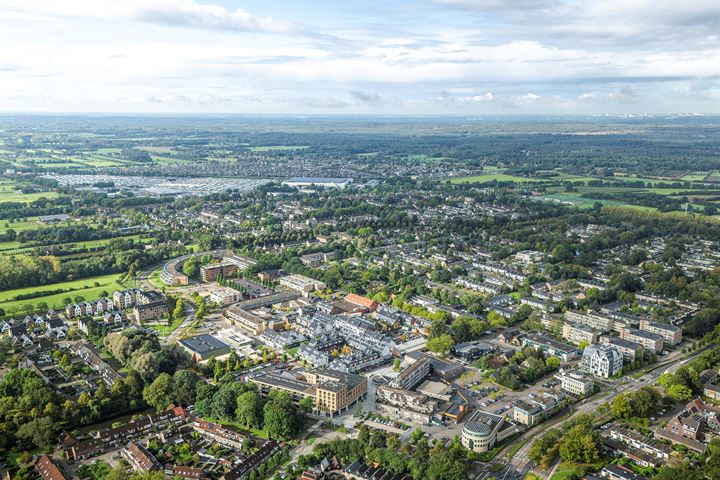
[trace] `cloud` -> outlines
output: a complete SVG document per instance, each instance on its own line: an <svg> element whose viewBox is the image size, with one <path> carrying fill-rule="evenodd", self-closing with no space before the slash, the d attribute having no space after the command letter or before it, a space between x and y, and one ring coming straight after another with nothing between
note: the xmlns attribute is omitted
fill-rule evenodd
<svg viewBox="0 0 720 480"><path fill-rule="evenodd" d="M174 27L185 27L226 32L247 32L285 34L300 33L304 31L303 27L292 22L277 20L269 16L257 16L239 8L231 11L218 4L205 4L192 0L74 0L67 2L58 2L54 0L4 0L0 9L6 14L20 15L41 20L55 17L64 18L84 18L126 19Z"/></svg>
<svg viewBox="0 0 720 480"><path fill-rule="evenodd" d="M361 104L368 105L376 105L380 104L383 100L378 94L364 92L362 91L354 90L349 92L352 98Z"/></svg>
<svg viewBox="0 0 720 480"><path fill-rule="evenodd" d="M235 32L258 32L287 34L292 33L299 33L303 30L299 26L289 22L276 20L268 16L262 17L253 15L239 8L233 11L229 11L217 4L201 4L191 0L180 1L176 0L154 0L137 3L132 12L132 18L145 22L176 27L190 27L211 30Z"/></svg>

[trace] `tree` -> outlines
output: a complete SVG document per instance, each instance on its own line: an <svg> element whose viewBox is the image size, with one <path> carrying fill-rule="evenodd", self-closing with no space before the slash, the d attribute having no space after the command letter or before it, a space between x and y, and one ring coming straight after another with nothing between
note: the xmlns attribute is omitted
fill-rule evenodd
<svg viewBox="0 0 720 480"><path fill-rule="evenodd" d="M427 349L432 352L437 353L444 356L451 349L454 344L453 338L449 335L445 334L438 337L433 338L427 342Z"/></svg>
<svg viewBox="0 0 720 480"><path fill-rule="evenodd" d="M494 328L498 328L500 327L507 326L508 323L506 318L494 311L490 311L487 315L487 320L490 326Z"/></svg>
<svg viewBox="0 0 720 480"><path fill-rule="evenodd" d="M182 269L184 274L191 278L198 278L200 273L200 266L197 257L192 256L185 262Z"/></svg>
<svg viewBox="0 0 720 480"><path fill-rule="evenodd" d="M160 373L152 383L144 388L143 393L143 398L147 403L158 411L164 411L173 402L174 390L174 386L173 377L166 373Z"/></svg>
<svg viewBox="0 0 720 480"><path fill-rule="evenodd" d="M262 425L263 406L261 398L254 392L245 392L238 396L237 401L237 408L235 413L237 422L249 428L260 428Z"/></svg>
<svg viewBox="0 0 720 480"><path fill-rule="evenodd" d="M634 416L643 417L648 418L655 410L660 397L658 392L654 387L644 386L630 396L630 404L631 404Z"/></svg>
<svg viewBox="0 0 720 480"><path fill-rule="evenodd" d="M264 416L264 426L269 437L285 441L292 439L298 432L303 422L303 417L297 410L289 396L283 392L272 392L270 399L265 405L263 410Z"/></svg>
<svg viewBox="0 0 720 480"><path fill-rule="evenodd" d="M429 329L428 338L431 339L438 337L442 335L447 334L448 330L447 324L444 318L438 318L433 320L431 324Z"/></svg>
<svg viewBox="0 0 720 480"><path fill-rule="evenodd" d="M400 371L401 362L399 358L395 358L394 363L394 367L392 368L396 371Z"/></svg>
<svg viewBox="0 0 720 480"><path fill-rule="evenodd" d="M624 418L626 419L632 417L633 413L633 409L630 402L629 398L626 394L620 393L613 400L610 409L612 415L616 418Z"/></svg>
<svg viewBox="0 0 720 480"><path fill-rule="evenodd" d="M680 384L674 384L669 386L666 390L668 397L675 401L688 401L692 398L693 394L692 390L688 387L684 385Z"/></svg>
<svg viewBox="0 0 720 480"><path fill-rule="evenodd" d="M184 303L182 299L178 299L176 303L175 302L175 307L172 314L172 318L177 319L178 319L182 318L184 311Z"/></svg>
<svg viewBox="0 0 720 480"><path fill-rule="evenodd" d="M560 360L558 357L552 356L547 358L545 363L547 367L552 369L556 369L558 368L560 364Z"/></svg>
<svg viewBox="0 0 720 480"><path fill-rule="evenodd" d="M195 402L198 383L202 381L198 375L194 371L183 369L175 372L173 376L174 396L175 401L180 404L191 404Z"/></svg>
<svg viewBox="0 0 720 480"><path fill-rule="evenodd" d="M569 429L562 440L559 452L563 460L575 462L592 463L599 461L601 457L599 434L596 431L587 429L584 425L577 425Z"/></svg>
<svg viewBox="0 0 720 480"><path fill-rule="evenodd" d="M53 420L48 417L41 417L23 424L19 427L16 434L18 438L29 442L38 448L45 452L52 451L55 445L56 432Z"/></svg>

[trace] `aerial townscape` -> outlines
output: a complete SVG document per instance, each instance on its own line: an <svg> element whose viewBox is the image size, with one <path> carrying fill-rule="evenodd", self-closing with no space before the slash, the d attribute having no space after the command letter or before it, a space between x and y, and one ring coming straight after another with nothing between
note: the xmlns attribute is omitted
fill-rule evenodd
<svg viewBox="0 0 720 480"><path fill-rule="evenodd" d="M0 4L0 35L26 33L15 54L0 53L1 106L0 121L0 476L12 480L720 480L720 95L716 62L710 75L699 58L718 57L720 14L716 2L660 3L651 15L634 2L453 2L307 2L175 2L31 2ZM696 40L657 40L669 27L693 29ZM388 17L379 24L359 7L370 6ZM511 87L559 93L512 94ZM356 42L378 35L366 48Z"/></svg>

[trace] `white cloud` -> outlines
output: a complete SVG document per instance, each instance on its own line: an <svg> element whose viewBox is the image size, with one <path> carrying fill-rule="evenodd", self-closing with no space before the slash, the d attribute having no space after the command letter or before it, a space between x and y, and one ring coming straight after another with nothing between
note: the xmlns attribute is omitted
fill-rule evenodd
<svg viewBox="0 0 720 480"><path fill-rule="evenodd" d="M4 0L1 9L8 14L21 14L28 18L34 17L39 20L54 17L62 17L66 18L79 17L118 19L122 18L163 25L179 27L189 27L222 31L283 33L298 33L303 30L300 26L290 22L276 20L271 17L253 15L240 8L231 11L218 4L206 4L191 0L74 0L63 2L52 0Z"/></svg>

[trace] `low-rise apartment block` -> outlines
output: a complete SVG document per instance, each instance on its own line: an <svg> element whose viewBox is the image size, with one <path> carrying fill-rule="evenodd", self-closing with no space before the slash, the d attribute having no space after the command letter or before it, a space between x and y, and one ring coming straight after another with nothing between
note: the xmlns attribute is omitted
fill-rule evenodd
<svg viewBox="0 0 720 480"><path fill-rule="evenodd" d="M657 334L647 331L630 328L623 328L621 334L621 338L635 342L643 346L644 349L654 354L661 352L664 346L663 341L663 337Z"/></svg>
<svg viewBox="0 0 720 480"><path fill-rule="evenodd" d="M577 345L584 341L588 343L588 344L597 343L597 332L592 328L587 326L574 324L566 321L563 326L562 336L566 340L573 344Z"/></svg>
<svg viewBox="0 0 720 480"><path fill-rule="evenodd" d="M344 412L352 405L367 394L367 379L359 375L327 369L304 370L294 374L287 372L278 372L264 373L249 380L258 385L264 394L271 390L278 390L287 392L296 400L308 397L313 399L315 411L320 414L331 416Z"/></svg>
<svg viewBox="0 0 720 480"><path fill-rule="evenodd" d="M213 263L201 266L200 271L201 277L204 282L212 282L217 280L220 276L227 277L237 272L239 268L237 264L228 260L224 260L218 263Z"/></svg>
<svg viewBox="0 0 720 480"><path fill-rule="evenodd" d="M678 345L682 340L682 329L679 327L674 325L642 319L639 324L640 330L646 331L661 336L665 342L671 345Z"/></svg>
<svg viewBox="0 0 720 480"><path fill-rule="evenodd" d="M603 335L600 338L600 343L612 346L618 350L623 356L624 362L629 363L634 362L638 358L642 358L644 355L644 348L641 344L628 340L617 337Z"/></svg>
<svg viewBox="0 0 720 480"><path fill-rule="evenodd" d="M533 426L543 422L558 409L566 398L565 394L557 394L545 392L541 395L532 394L527 400L519 400L514 404L513 411L513 419L517 422L527 426Z"/></svg>

